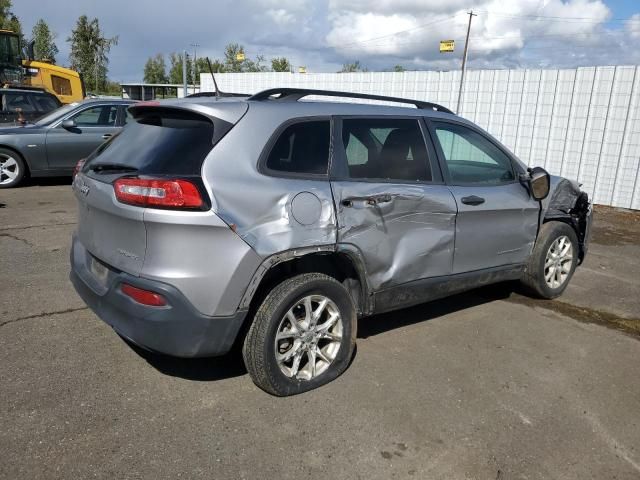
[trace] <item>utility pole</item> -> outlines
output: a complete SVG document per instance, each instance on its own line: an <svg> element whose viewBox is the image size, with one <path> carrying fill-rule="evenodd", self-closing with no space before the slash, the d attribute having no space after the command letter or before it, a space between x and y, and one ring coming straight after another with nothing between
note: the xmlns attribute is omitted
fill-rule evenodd
<svg viewBox="0 0 640 480"><path fill-rule="evenodd" d="M478 15L468 11L469 19L463 56L461 75L456 113L460 115L461 104L463 91L464 81L468 51L470 32L472 17Z"/></svg>
<svg viewBox="0 0 640 480"><path fill-rule="evenodd" d="M187 55L188 55L186 50L184 50L183 53L183 95L185 98L188 94L187 87L188 89L187 76Z"/></svg>
<svg viewBox="0 0 640 480"><path fill-rule="evenodd" d="M196 43L191 43L190 46L194 47L193 68L193 78L194 92L195 94L195 89L197 73L197 49L200 45Z"/></svg>

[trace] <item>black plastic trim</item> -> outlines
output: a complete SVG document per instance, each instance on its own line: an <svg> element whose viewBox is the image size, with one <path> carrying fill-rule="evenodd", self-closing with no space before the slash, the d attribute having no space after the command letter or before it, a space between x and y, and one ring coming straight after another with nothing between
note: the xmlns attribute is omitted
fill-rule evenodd
<svg viewBox="0 0 640 480"><path fill-rule="evenodd" d="M456 274L421 279L384 289L375 293L375 313L381 313L432 301L479 287L503 281L520 279L525 265L515 264Z"/></svg>
<svg viewBox="0 0 640 480"><path fill-rule="evenodd" d="M376 100L383 101L410 104L415 106L419 109L424 109L438 111L451 114L455 114L452 111L436 103L403 98L368 94L349 92L295 88L274 88L265 90L251 96L246 100L255 101L273 100L281 102L286 101L297 101L304 97L313 95L322 96L350 98ZM278 98L272 99L275 95Z"/></svg>

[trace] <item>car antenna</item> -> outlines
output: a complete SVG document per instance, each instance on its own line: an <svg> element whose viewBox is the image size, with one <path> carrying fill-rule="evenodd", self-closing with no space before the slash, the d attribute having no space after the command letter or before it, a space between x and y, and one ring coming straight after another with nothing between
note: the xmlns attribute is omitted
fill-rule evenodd
<svg viewBox="0 0 640 480"><path fill-rule="evenodd" d="M219 90L214 74L211 63L209 57L206 57L206 59L210 73L212 77L214 85L215 90L216 98L221 98L219 97L223 96L221 91Z"/></svg>

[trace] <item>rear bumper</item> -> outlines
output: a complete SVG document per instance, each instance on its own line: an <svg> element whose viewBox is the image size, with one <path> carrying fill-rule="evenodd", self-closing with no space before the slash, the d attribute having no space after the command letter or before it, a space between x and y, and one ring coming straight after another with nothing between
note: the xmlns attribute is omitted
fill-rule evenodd
<svg viewBox="0 0 640 480"><path fill-rule="evenodd" d="M228 352L233 344L247 314L243 311L228 317L210 317L198 312L177 288L164 283L150 280L111 270L103 282L99 282L88 267L89 254L74 237L71 253L71 266L70 279L81 298L97 315L121 335L141 347L166 354L181 357L198 357L222 355ZM163 295L167 301L167 307L149 307L136 302L121 291L120 286L124 282L136 287L157 292Z"/></svg>

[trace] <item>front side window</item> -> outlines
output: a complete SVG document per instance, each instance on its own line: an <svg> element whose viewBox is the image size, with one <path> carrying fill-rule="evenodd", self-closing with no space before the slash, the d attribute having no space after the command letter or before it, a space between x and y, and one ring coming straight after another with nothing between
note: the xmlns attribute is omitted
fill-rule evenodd
<svg viewBox="0 0 640 480"><path fill-rule="evenodd" d="M271 150L266 162L266 167L270 170L298 174L326 174L328 168L330 141L330 123L328 119L318 121L307 121L294 124L289 126L282 132Z"/></svg>
<svg viewBox="0 0 640 480"><path fill-rule="evenodd" d="M117 106L113 105L109 106L105 105L106 106L98 106L86 109L71 117L76 123L77 127L98 127L102 126L106 127L115 126L117 117Z"/></svg>
<svg viewBox="0 0 640 480"><path fill-rule="evenodd" d="M353 179L375 179L409 181L431 181L432 177L425 142L418 121L413 119L368 119L347 119L343 120L342 135L343 145L345 149L347 177Z"/></svg>
<svg viewBox="0 0 640 480"><path fill-rule="evenodd" d="M440 122L434 122L437 137L444 155L451 182L455 184L463 184L484 185L499 184L512 182L515 178L514 172L510 158L495 145L481 134L465 126Z"/></svg>

